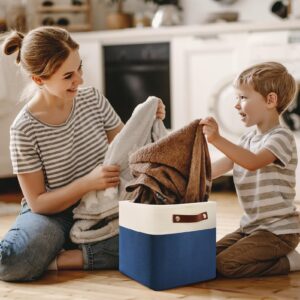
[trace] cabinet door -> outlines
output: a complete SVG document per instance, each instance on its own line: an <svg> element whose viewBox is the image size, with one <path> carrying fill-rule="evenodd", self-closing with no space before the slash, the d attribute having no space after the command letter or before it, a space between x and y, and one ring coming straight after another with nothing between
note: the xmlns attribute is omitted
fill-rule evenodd
<svg viewBox="0 0 300 300"><path fill-rule="evenodd" d="M0 142L0 177L9 177L13 175L12 170L12 166L10 158L9 144L10 136L10 127L19 111L20 111L25 102L20 101L20 97L24 89L29 82L26 76L23 75L19 68L15 63L15 55L7 56L3 55L0 59Z"/></svg>
<svg viewBox="0 0 300 300"><path fill-rule="evenodd" d="M243 129L239 116L234 107L235 103L235 98L231 84L238 69L238 52L233 42L218 40L203 40L195 38L175 38L171 44L171 80L172 116L173 128L177 129L185 125L195 119L203 118L210 115L216 117L223 132L224 136L235 142L241 134ZM220 156L220 153L211 147L213 156Z"/></svg>
<svg viewBox="0 0 300 300"><path fill-rule="evenodd" d="M83 76L84 82L83 86L92 86L96 88L103 93L103 84L102 80L103 76L102 74L103 70L102 55L102 47L98 41L79 41L80 46L79 51L81 56L83 67Z"/></svg>

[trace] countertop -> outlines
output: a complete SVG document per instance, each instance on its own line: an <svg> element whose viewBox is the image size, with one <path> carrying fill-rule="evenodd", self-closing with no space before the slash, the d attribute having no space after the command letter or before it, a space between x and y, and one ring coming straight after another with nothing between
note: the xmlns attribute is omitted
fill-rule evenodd
<svg viewBox="0 0 300 300"><path fill-rule="evenodd" d="M173 37L186 36L191 36L204 37L222 34L250 32L276 31L293 30L300 30L300 19L293 20L281 20L269 22L244 22L222 23L195 25L189 25L169 27L153 28L132 28L117 30L110 30L96 31L81 33L72 33L72 36L76 39L84 40L86 41L90 40L94 41L97 40L103 44L126 43L142 41L170 41Z"/></svg>

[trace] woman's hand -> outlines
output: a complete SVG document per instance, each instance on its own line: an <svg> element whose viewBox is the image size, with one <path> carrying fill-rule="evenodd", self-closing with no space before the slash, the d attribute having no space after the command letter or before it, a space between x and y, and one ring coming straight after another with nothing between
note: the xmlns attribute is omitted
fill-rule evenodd
<svg viewBox="0 0 300 300"><path fill-rule="evenodd" d="M213 143L214 141L220 137L218 125L216 121L213 117L208 117L204 119L203 118L200 122L200 125L203 125L203 132L206 136L209 143Z"/></svg>
<svg viewBox="0 0 300 300"><path fill-rule="evenodd" d="M102 166L104 165L99 165L88 174L86 176L87 183L89 186L91 191L92 190L102 190L106 189L110 187L117 187L120 182L120 167L116 165L110 165Z"/></svg>
<svg viewBox="0 0 300 300"><path fill-rule="evenodd" d="M156 118L163 120L165 119L165 115L166 111L165 110L165 106L162 101L163 100L159 99L158 105L156 113Z"/></svg>

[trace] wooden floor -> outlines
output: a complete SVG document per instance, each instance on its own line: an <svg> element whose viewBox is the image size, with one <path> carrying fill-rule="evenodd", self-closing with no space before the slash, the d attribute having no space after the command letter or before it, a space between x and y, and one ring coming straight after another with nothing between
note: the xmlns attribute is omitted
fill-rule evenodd
<svg viewBox="0 0 300 300"><path fill-rule="evenodd" d="M0 282L0 299L29 299L33 300L40 299L47 300L72 299L107 300L114 299L129 300L140 299L144 300L156 299L160 300L169 299L187 299L191 300L198 299L300 299L300 272L291 273L290 275L248 279L241 279L235 280L222 278L196 284L160 292L156 292L149 289L123 275L117 271L96 271L92 272L80 271L64 271L58 272L52 271L48 271L42 279L32 283L10 283ZM234 194L230 193L215 193L211 196L211 200L217 200L217 237L218 239L235 229L238 225L239 219L241 212ZM0 239L4 235L10 225L14 221L15 215L9 216L1 217L0 222Z"/></svg>

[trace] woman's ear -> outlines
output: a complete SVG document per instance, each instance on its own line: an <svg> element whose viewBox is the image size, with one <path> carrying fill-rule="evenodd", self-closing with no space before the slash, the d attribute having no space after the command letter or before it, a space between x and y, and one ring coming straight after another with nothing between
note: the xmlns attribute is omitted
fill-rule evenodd
<svg viewBox="0 0 300 300"><path fill-rule="evenodd" d="M266 102L268 106L268 107L272 108L276 108L278 103L278 97L276 93L275 92L271 92L267 95L266 100Z"/></svg>
<svg viewBox="0 0 300 300"><path fill-rule="evenodd" d="M43 81L40 77L33 75L31 77L34 82L39 86L41 86L45 83Z"/></svg>

